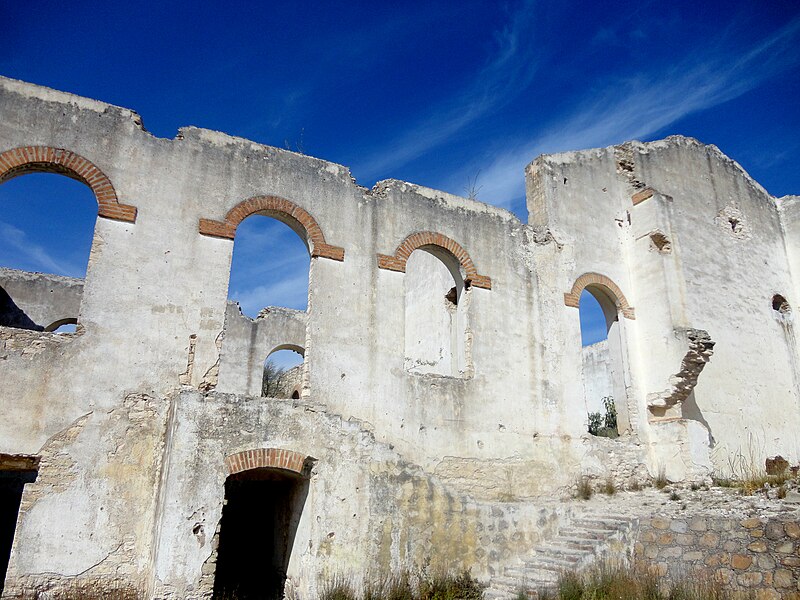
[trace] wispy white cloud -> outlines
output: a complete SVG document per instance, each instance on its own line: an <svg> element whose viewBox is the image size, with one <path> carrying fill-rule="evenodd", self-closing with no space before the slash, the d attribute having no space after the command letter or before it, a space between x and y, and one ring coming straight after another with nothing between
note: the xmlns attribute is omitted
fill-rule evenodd
<svg viewBox="0 0 800 600"><path fill-rule="evenodd" d="M593 147L601 147L632 139L646 138L688 115L729 101L765 83L768 79L800 64L800 52L797 39L800 32L800 17L747 51L733 58L720 46L700 63L694 55L665 72L649 75L640 74L611 84L583 103L562 121L542 130L531 139L518 141L492 157L488 168L481 170L481 199L502 206L510 206L524 195L524 166L539 154ZM466 167L450 180L448 187L455 190L474 171L474 167Z"/></svg>
<svg viewBox="0 0 800 600"><path fill-rule="evenodd" d="M30 240L25 232L9 224L0 221L0 264L28 270L45 272L76 277L83 277L82 269L67 261L55 258L43 247Z"/></svg>
<svg viewBox="0 0 800 600"><path fill-rule="evenodd" d="M535 46L530 40L534 14L532 0L525 0L514 12L506 27L494 34L495 52L467 85L448 99L434 106L428 114L395 140L382 141L382 145L392 149L373 156L360 165L355 165L354 170L361 178L372 179L411 161L443 143L484 115L500 108L526 89L532 80L539 65L535 55Z"/></svg>
<svg viewBox="0 0 800 600"><path fill-rule="evenodd" d="M242 309L245 314L253 316L268 305L295 308L299 310L305 310L307 304L308 284L308 278L307 273L298 273L290 276L284 275L273 282L246 288L232 289L229 295L232 299L239 301Z"/></svg>

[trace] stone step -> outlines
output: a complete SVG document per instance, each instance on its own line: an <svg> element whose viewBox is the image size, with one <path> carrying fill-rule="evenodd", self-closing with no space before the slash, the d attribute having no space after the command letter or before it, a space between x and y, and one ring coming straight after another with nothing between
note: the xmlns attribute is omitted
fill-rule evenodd
<svg viewBox="0 0 800 600"><path fill-rule="evenodd" d="M593 551L597 545L596 540L591 540L586 538L566 537L559 536L553 539L554 544L566 547L572 549L576 549Z"/></svg>
<svg viewBox="0 0 800 600"><path fill-rule="evenodd" d="M572 520L572 525L579 528L583 528L591 530L608 531L614 532L620 528L620 523L611 521L607 521L598 519L579 518Z"/></svg>
<svg viewBox="0 0 800 600"><path fill-rule="evenodd" d="M558 533L558 537L564 537L577 538L591 540L603 540L607 539L609 531L605 530L602 531L598 530L589 530L572 526L559 529Z"/></svg>
<svg viewBox="0 0 800 600"><path fill-rule="evenodd" d="M560 571L556 570L540 569L532 567L522 566L508 567L504 570L503 577L513 578L518 581L532 581L549 582L554 583L558 581Z"/></svg>
<svg viewBox="0 0 800 600"><path fill-rule="evenodd" d="M565 557L563 558L575 557L579 560L592 556L595 552L591 551L597 546L593 544L592 549L582 549L570 548L563 544L560 540L556 539L552 543L545 545L535 547L534 550L535 555L544 555L556 557Z"/></svg>

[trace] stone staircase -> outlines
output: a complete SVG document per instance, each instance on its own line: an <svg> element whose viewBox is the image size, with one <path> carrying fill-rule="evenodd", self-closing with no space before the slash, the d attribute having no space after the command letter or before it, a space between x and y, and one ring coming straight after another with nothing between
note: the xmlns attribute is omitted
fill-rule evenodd
<svg viewBox="0 0 800 600"><path fill-rule="evenodd" d="M499 600L516 599L522 590L526 598L539 599L540 592L555 591L560 573L564 571L580 571L590 566L598 559L628 555L632 547L632 533L638 523L638 518L613 514L585 513L574 517L565 525L560 528L557 535L547 542L534 548L533 554L522 559L521 564L506 567L502 575L493 577L484 593L485 600Z"/></svg>

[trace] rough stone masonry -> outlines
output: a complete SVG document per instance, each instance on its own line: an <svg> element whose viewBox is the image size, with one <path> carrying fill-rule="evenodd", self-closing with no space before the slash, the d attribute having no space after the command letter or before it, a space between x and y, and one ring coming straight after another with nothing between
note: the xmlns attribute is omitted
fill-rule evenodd
<svg viewBox="0 0 800 600"><path fill-rule="evenodd" d="M2 268L0 284L0 565L6 570L2 598L14 598L26 590L57 590L79 582L136 588L146 598L208 598L229 588L268 585L302 599L314 597L324 576L420 565L465 568L488 580L555 533L574 508L559 501L582 476L629 486L661 473L673 481L694 481L725 473L743 457L798 459L800 420L797 343L792 321L800 293L800 196L774 198L719 149L682 137L539 157L526 168L528 222L490 205L393 179L361 188L345 166L204 129L182 128L173 140L153 137L132 110L0 77L0 183L33 172L54 172L87 184L97 200L98 213L85 281ZM230 265L238 224L256 214L278 219L298 233L311 257L307 312L269 309L252 321L227 301ZM608 338L602 354L606 373L592 375L614 399L620 437L612 441L587 434L587 408L598 405L584 386L579 310L582 293L592 293L605 312ZM304 354L293 400L261 397L263 359L280 347ZM262 541L258 556L248 551L250 535ZM64 323L76 324L72 334L55 331Z"/></svg>

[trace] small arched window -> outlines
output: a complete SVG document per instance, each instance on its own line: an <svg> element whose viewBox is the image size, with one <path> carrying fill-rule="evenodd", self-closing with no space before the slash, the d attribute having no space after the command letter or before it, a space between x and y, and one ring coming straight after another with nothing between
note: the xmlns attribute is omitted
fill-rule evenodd
<svg viewBox="0 0 800 600"><path fill-rule="evenodd" d="M299 399L303 381L304 353L304 348L288 345L278 347L269 354L264 362L264 367L262 385L262 396L273 398L290 398Z"/></svg>

